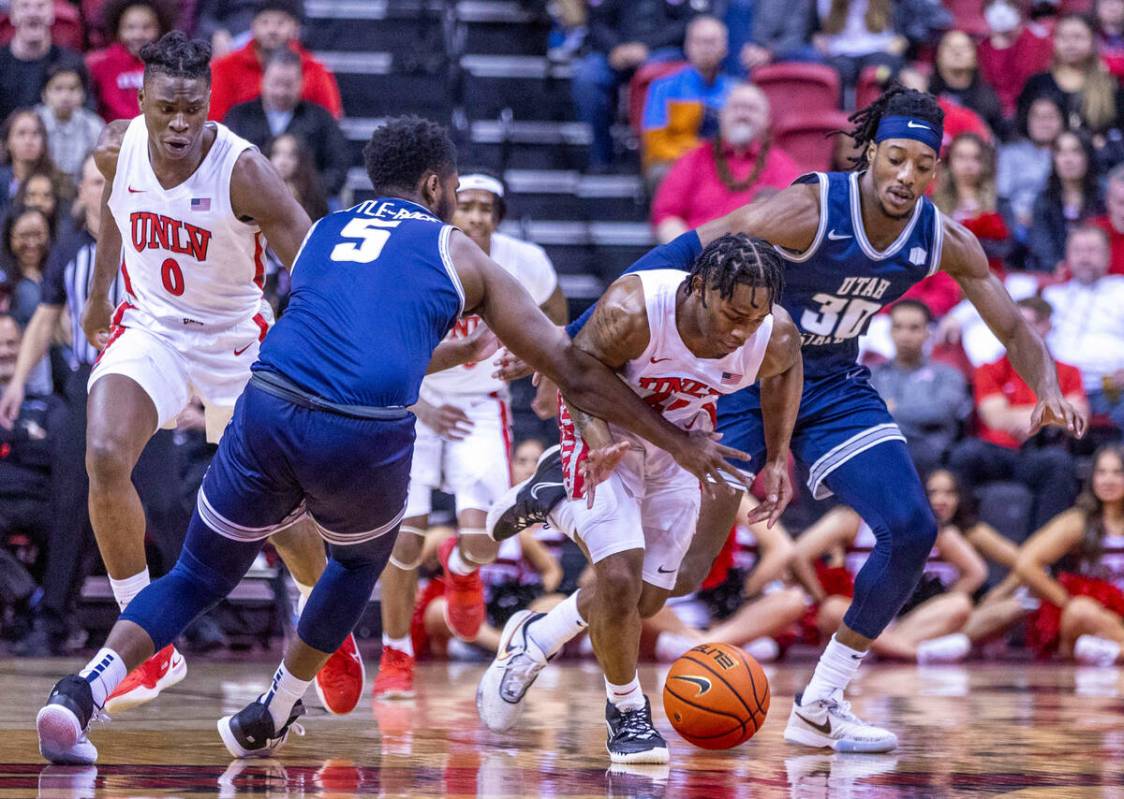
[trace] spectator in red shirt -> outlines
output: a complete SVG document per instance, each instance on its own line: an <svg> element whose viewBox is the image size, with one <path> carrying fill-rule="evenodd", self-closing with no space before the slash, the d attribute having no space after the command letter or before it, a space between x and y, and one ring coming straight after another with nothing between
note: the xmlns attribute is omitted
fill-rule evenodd
<svg viewBox="0 0 1124 799"><path fill-rule="evenodd" d="M979 45L978 54L979 66L982 77L994 89L1000 100L1006 117L1011 117L1015 114L1017 99L1029 77L1048 68L1054 47L1047 30L1037 24L1025 22L1023 4L1012 0L987 0L984 9L984 16L989 28L989 36Z"/></svg>
<svg viewBox="0 0 1124 799"><path fill-rule="evenodd" d="M747 203L764 191L777 190L788 186L801 172L789 155L771 144L769 102L760 88L743 83L732 88L719 115L719 135L714 141L703 143L688 152L674 164L661 184L653 201L652 222L660 242L666 242L686 231L726 214Z"/></svg>
<svg viewBox="0 0 1124 799"><path fill-rule="evenodd" d="M303 79L301 99L325 106L338 120L342 115L342 103L336 79L324 65L301 47L298 39L301 19L299 0L264 0L251 23L251 41L241 48L214 61L212 65L212 88L209 118L220 122L233 106L254 99L260 95L265 56L272 50L287 46L300 56Z"/></svg>
<svg viewBox="0 0 1124 799"><path fill-rule="evenodd" d="M1111 254L1109 274L1124 275L1124 163L1111 169L1107 177L1106 201L1107 213L1092 220L1091 223L1104 230L1110 242Z"/></svg>
<svg viewBox="0 0 1124 799"><path fill-rule="evenodd" d="M1078 488L1074 460L1060 440L1031 429L1031 415L1036 402L1035 394L1015 370L1006 354L997 361L978 368L973 376L974 392L979 428L978 437L965 439L954 447L948 464L970 490L993 481L1014 481L1025 485L1032 498L1031 529L1041 528L1053 517L1071 507ZM1057 361L1058 382L1064 396L1081 412L1087 415L1088 407L1079 369ZM1022 314L1044 340L1050 329L1051 306L1040 298L1030 297L1018 302Z"/></svg>
<svg viewBox="0 0 1124 799"><path fill-rule="evenodd" d="M106 29L113 32L116 40L106 48L92 52L85 58L99 114L108 122L118 119L131 119L139 114L137 93L143 82L144 64L138 55L142 47L158 39L173 27L173 11L161 0L113 0L105 6L104 15Z"/></svg>

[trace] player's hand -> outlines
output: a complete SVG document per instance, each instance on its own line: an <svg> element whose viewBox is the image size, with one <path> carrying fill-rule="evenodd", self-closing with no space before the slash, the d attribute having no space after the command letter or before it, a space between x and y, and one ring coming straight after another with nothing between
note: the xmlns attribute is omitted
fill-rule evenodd
<svg viewBox="0 0 1124 799"><path fill-rule="evenodd" d="M421 421L432 429L445 439L454 441L466 439L472 429L474 424L461 408L451 405L436 406L419 403L415 408L415 413Z"/></svg>
<svg viewBox="0 0 1124 799"><path fill-rule="evenodd" d="M718 490L729 490L727 481L723 473L731 476L748 490L752 481L738 469L727 462L728 458L740 460L749 460L750 456L746 453L717 443L721 437L720 433L695 430L687 432L685 442L672 455L680 466L698 478L706 495L713 498Z"/></svg>
<svg viewBox="0 0 1124 799"><path fill-rule="evenodd" d="M113 308L108 299L104 297L96 297L91 295L85 304L82 315L82 328L90 344L99 350L104 349L108 340L110 326L113 313Z"/></svg>
<svg viewBox="0 0 1124 799"><path fill-rule="evenodd" d="M747 520L750 525L767 519L768 528L773 527L793 497L793 492L786 460L767 462L761 472L764 481L765 495L765 500L748 514Z"/></svg>
<svg viewBox="0 0 1124 799"><path fill-rule="evenodd" d="M12 430L19 415L25 394L23 386L10 381L0 398L0 427L7 430Z"/></svg>
<svg viewBox="0 0 1124 799"><path fill-rule="evenodd" d="M1040 398L1031 414L1030 436L1034 434L1044 427L1050 425L1064 427L1073 437L1080 438L1085 434L1087 426L1087 419L1068 401L1060 396Z"/></svg>
<svg viewBox="0 0 1124 799"><path fill-rule="evenodd" d="M531 403L531 408L537 417L542 420L554 419L558 410L558 387L553 381L536 373L535 377L539 379L536 382L537 390L536 395Z"/></svg>
<svg viewBox="0 0 1124 799"><path fill-rule="evenodd" d="M596 486L608 478L619 465L629 450L629 444L625 441L618 441L608 446L589 450L579 467L585 482L585 491L587 508L592 508L594 504Z"/></svg>
<svg viewBox="0 0 1124 799"><path fill-rule="evenodd" d="M531 375L534 370L520 358L505 348L500 350L498 356L492 363L498 368L491 374L495 378L509 382Z"/></svg>
<svg viewBox="0 0 1124 799"><path fill-rule="evenodd" d="M486 325L481 324L463 341L465 363L478 363L486 360L496 353L500 347L499 339L495 335Z"/></svg>

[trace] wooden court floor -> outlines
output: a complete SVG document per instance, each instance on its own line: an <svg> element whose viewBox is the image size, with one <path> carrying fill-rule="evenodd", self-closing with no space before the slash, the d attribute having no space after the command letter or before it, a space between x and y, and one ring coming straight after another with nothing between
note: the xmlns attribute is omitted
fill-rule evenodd
<svg viewBox="0 0 1124 799"><path fill-rule="evenodd" d="M38 757L33 726L34 715L56 677L77 665L72 661L0 661L0 799L35 797L341 797L666 797L670 799L725 799L729 797L797 797L801 799L859 799L863 797L1105 797L1124 799L1124 673L1114 669L1079 669L1063 665L987 664L932 668L875 664L865 669L853 695L856 711L893 726L903 744L892 756L830 755L785 746L781 737L793 693L807 677L812 664L782 665L768 669L775 698L765 728L751 741L736 750L716 753L695 749L674 734L658 709L657 718L672 747L672 767L611 770L604 749L602 678L594 667L580 664L553 664L536 683L522 727L508 737L489 733L477 721L473 700L480 664L428 664L421 667L415 701L372 704L369 697L347 718L328 717L312 694L305 737L293 737L274 761L231 761L214 730L217 716L240 708L265 686L274 662L219 662L190 658L188 679L156 701L94 730L93 738L102 753L97 767L49 767ZM651 697L657 697L663 671L649 666L640 674Z"/></svg>

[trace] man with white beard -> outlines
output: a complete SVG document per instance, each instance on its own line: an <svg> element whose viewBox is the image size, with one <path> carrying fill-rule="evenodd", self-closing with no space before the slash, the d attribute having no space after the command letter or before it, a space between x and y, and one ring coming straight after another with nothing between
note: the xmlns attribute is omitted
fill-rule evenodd
<svg viewBox="0 0 1124 799"><path fill-rule="evenodd" d="M759 197L787 187L802 172L791 157L773 144L769 135L770 121L769 100L759 88L748 83L739 83L732 88L719 115L719 136L713 141L705 141L685 154L671 167L656 193L652 208L652 224L661 243L666 243L686 231L729 213Z"/></svg>

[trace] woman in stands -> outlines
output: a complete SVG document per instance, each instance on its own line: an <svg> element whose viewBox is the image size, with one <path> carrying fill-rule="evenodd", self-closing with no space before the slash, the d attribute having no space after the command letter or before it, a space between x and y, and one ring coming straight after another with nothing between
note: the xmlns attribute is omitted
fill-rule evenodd
<svg viewBox="0 0 1124 799"><path fill-rule="evenodd" d="M935 546L913 597L904 605L897 618L873 643L872 650L881 656L899 660L923 662L951 661L963 658L970 649L970 641L960 631L972 613L972 596L986 580L986 564L955 522L958 503L951 498L958 493L950 474L938 469L925 484L940 526ZM835 630L851 602L853 579L873 548L874 536L863 520L850 508L838 505L797 539L792 570L817 604L816 625L825 637ZM971 535L981 535L977 525L973 525ZM826 567L822 559L829 556Z"/></svg>
<svg viewBox="0 0 1124 799"><path fill-rule="evenodd" d="M1090 139L1086 135L1072 131L1063 131L1055 140L1053 148L1053 167L1044 191L1035 202L1032 214L1033 224L1030 230L1027 244L1029 252L1025 268L1031 271L1053 273L1063 260L1065 244L1069 231L1083 221L1104 212L1103 198L1096 169L1096 156Z"/></svg>
<svg viewBox="0 0 1124 799"><path fill-rule="evenodd" d="M1094 456L1092 474L1086 489L1073 509L1058 516L1028 539L1018 553L1016 571L1019 579L1043 601L1032 618L1029 642L1042 656L1054 651L1087 664L1108 665L1119 662L1124 640L1124 592L1119 588L1124 582L1124 446L1118 443L1101 447Z"/></svg>
<svg viewBox="0 0 1124 799"><path fill-rule="evenodd" d="M747 516L758 503L747 494L740 508L731 539L698 592L669 600L664 609L645 623L645 639L653 639L656 659L666 662L676 659L691 647L701 643L725 643L742 647L759 661L775 660L783 651L776 638L791 638L787 633L804 614L809 604L803 589L785 582L795 544L780 523L770 529L765 523L747 524Z"/></svg>
<svg viewBox="0 0 1124 799"><path fill-rule="evenodd" d="M984 249L993 272L1003 275L1003 262L1008 252L1010 234L998 208L996 180L996 157L994 148L975 133L960 133L950 142L943 162L938 186L933 199L942 212L959 222L975 235Z"/></svg>

